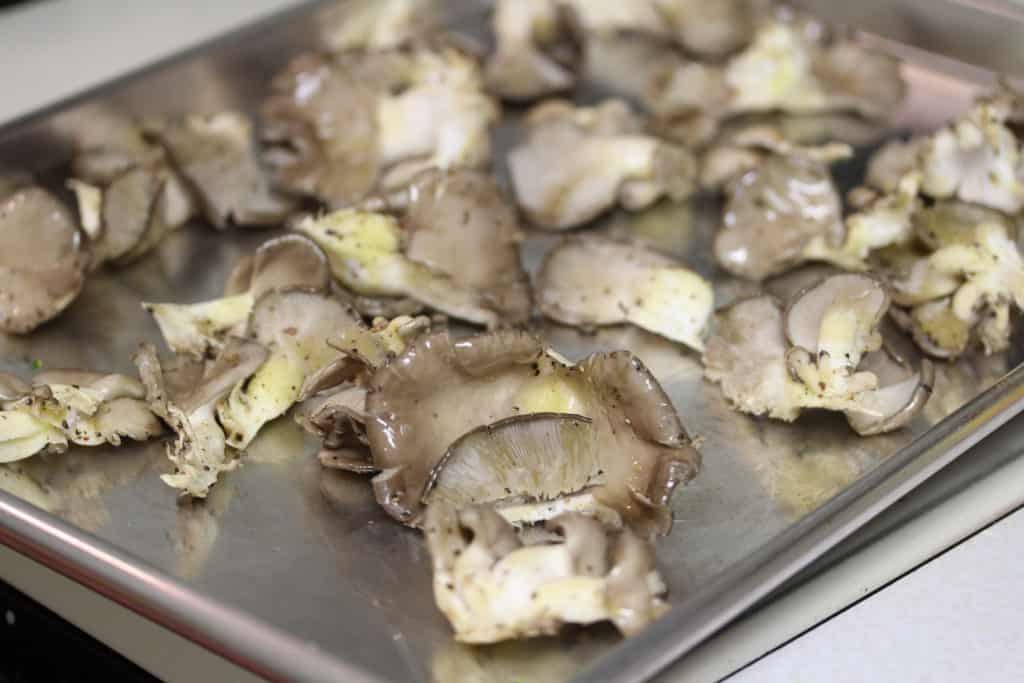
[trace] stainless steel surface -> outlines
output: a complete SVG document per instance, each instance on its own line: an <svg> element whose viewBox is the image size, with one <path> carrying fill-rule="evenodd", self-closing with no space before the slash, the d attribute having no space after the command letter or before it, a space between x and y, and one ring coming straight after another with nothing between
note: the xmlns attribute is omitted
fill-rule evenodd
<svg viewBox="0 0 1024 683"><path fill-rule="evenodd" d="M83 449L6 468L0 479L37 508L0 492L0 540L265 676L282 679L475 680L565 680L587 665L594 680L629 680L653 674L827 550L1023 407L1024 369L997 380L1021 358L975 358L943 367L927 412L902 433L862 440L851 433L842 419L812 414L792 425L749 419L728 409L715 387L702 382L698 358L674 345L638 330L616 327L588 337L563 327L542 325L538 328L558 350L574 358L602 348L630 348L645 360L673 398L688 428L704 438L705 470L674 498L675 531L658 545L658 557L677 609L638 638L622 643L608 627L572 631L563 636L482 648L455 645L432 600L428 557L418 534L395 524L376 507L365 479L320 469L311 455L315 447L288 418L274 423L251 445L242 469L228 474L206 502L179 502L157 476L170 468L159 443L116 449ZM315 22L309 13L293 13L174 64L166 65L49 115L0 132L0 168L28 166L58 186L74 139L133 117L235 108L253 110L271 74L298 50L314 44ZM59 320L27 338L0 338L0 368L28 375L31 363L131 371L130 355L140 339L159 340L156 329L138 305L139 300L196 301L217 296L233 261L269 234L238 231L223 235L196 224L174 235L145 261L123 270L103 272L90 279L82 296ZM716 208L711 201L663 206L635 216L615 215L596 229L637 236L684 257L699 271L714 278L720 304L750 288L713 270L708 255ZM969 91L919 68L907 70L914 88L900 125L921 128L957 110ZM552 239L540 236L527 242L526 259L532 268ZM517 135L514 117L496 133L501 148ZM461 26L480 25L476 15L463 18ZM856 165L839 170L844 178L857 174Z"/></svg>

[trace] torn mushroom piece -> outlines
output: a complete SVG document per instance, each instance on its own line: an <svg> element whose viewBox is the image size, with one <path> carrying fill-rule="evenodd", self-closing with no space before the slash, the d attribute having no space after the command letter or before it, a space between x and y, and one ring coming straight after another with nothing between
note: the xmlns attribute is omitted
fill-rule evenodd
<svg viewBox="0 0 1024 683"><path fill-rule="evenodd" d="M438 27L442 14L442 8L436 0L339 0L323 11L318 20L324 43L333 51L337 52L356 49L384 49L396 47L420 35L431 32Z"/></svg>
<svg viewBox="0 0 1024 683"><path fill-rule="evenodd" d="M422 499L432 479L449 493L432 493L439 497L472 497L481 493L464 487L489 479L491 491L504 490L509 474L502 469L519 456L523 465L547 469L517 476L518 488L506 490L508 505L501 508L518 521L538 521L565 509L584 509L607 520L621 520L644 533L667 533L672 523L668 503L674 488L695 476L700 459L668 398L645 366L627 351L594 354L572 366L555 359L536 339L522 332L503 331L454 342L445 331L418 338L403 354L374 374L367 389L367 432L375 467L381 472L373 480L376 498L392 516L406 523L418 523ZM570 438L573 419L580 428L581 465L569 468L556 453L559 438ZM570 416L565 423L560 416L503 422L507 418L538 413L556 413ZM550 451L526 456L520 449L545 441ZM533 489L528 482L547 478L544 489ZM463 483L460 468L473 473ZM600 472L589 466L596 456ZM473 437L468 433L491 424Z"/></svg>
<svg viewBox="0 0 1024 683"><path fill-rule="evenodd" d="M227 435L227 444L242 450L251 442L263 425L286 412L302 396L304 384L317 373L337 362L344 354L329 343L340 335L346 339L345 352L359 358L372 358L381 353L378 340L367 330L356 312L343 304L321 293L293 290L283 292L273 291L263 296L254 306L249 324L248 335L269 350L269 355L252 376L236 383L227 397L217 405L217 413Z"/></svg>
<svg viewBox="0 0 1024 683"><path fill-rule="evenodd" d="M699 275L683 267L673 259L636 244L627 244L599 237L568 239L547 253L538 278L538 306L544 315L556 321L585 328L623 323L631 323L699 351L703 351L703 340L713 309L713 292L710 284ZM594 271L594 264L603 264L605 269L598 278Z"/></svg>
<svg viewBox="0 0 1024 683"><path fill-rule="evenodd" d="M496 4L492 21L492 26L496 41L495 50L486 64L485 77L489 89L500 97L511 100L527 100L568 90L574 86L581 66L582 46L574 11L567 5L549 0L500 0Z"/></svg>
<svg viewBox="0 0 1024 683"><path fill-rule="evenodd" d="M270 226L279 224L295 209L295 203L272 189L257 156L251 121L240 112L226 111L208 117L193 115L177 121L158 122L147 126L146 134L164 148L175 169L187 183L200 204L203 215L215 228L224 229L229 225L246 226Z"/></svg>
<svg viewBox="0 0 1024 683"><path fill-rule="evenodd" d="M19 334L27 333L61 313L77 296L82 289L88 258L80 232L67 208L53 196L39 187L29 187L14 192L0 202L0 332Z"/></svg>
<svg viewBox="0 0 1024 683"><path fill-rule="evenodd" d="M731 273L749 279L760 280L783 271L809 258L805 252L812 243L818 251L826 247L840 249L845 237L841 200L827 163L850 155L849 147L841 145L805 148L774 140L769 141L775 148L765 148L766 139L757 143L765 153L754 166L727 184L727 198L722 217L722 225L713 244L717 263Z"/></svg>
<svg viewBox="0 0 1024 683"><path fill-rule="evenodd" d="M45 451L62 452L70 445L95 446L103 444L119 445L124 437L142 441L161 434L162 424L142 400L145 392L138 380L121 375L80 371L56 370L35 375L31 386L21 382L4 381L7 388L0 404L0 462L11 462Z"/></svg>
<svg viewBox="0 0 1024 683"><path fill-rule="evenodd" d="M89 239L92 269L108 262L121 265L133 262L157 246L166 235L184 225L196 212L195 204L183 181L170 166L162 149L145 141L139 128L128 127L102 145L79 149L73 161L74 176L66 184L75 194L82 226Z"/></svg>
<svg viewBox="0 0 1024 683"><path fill-rule="evenodd" d="M199 379L190 386L172 389L173 377L165 373L155 349L150 343L141 345L134 359L146 391L146 400L151 410L165 421L175 434L175 440L167 445L167 455L175 466L175 472L161 476L162 480L185 495L203 499L222 473L236 468L239 462L227 446L224 432L217 420L215 406L239 383L254 374L268 356L266 349L253 342L232 338L213 361L208 362Z"/></svg>
<svg viewBox="0 0 1024 683"><path fill-rule="evenodd" d="M851 111L868 117L883 118L889 115L904 97L906 89L896 60L867 50L846 38L833 39L822 25L802 16L779 17L760 23L749 45L720 65L705 65L678 58L668 59L660 68L661 73L653 79L646 99L649 107L663 117L699 114L717 120L741 114L769 112L808 113Z"/></svg>
<svg viewBox="0 0 1024 683"><path fill-rule="evenodd" d="M1013 214L1024 208L1024 158L1019 140L1007 124L1013 112L1018 96L1011 93L1002 93L991 98L980 100L966 114L922 141L919 162L923 175L922 192L933 198L955 198Z"/></svg>
<svg viewBox="0 0 1024 683"><path fill-rule="evenodd" d="M882 350L882 338L877 328L889 307L888 294L876 279L860 274L841 274L830 277L795 297L785 312L773 298L763 296L738 302L716 315L716 329L708 344L704 359L706 378L720 384L725 398L740 411L788 421L796 420L803 408L822 408L844 412L852 428L863 436L901 428L920 411L931 392L932 365L925 358L916 374L900 361L901 372L892 371L891 362L882 373L877 359Z"/></svg>
<svg viewBox="0 0 1024 683"><path fill-rule="evenodd" d="M228 337L243 335L255 302L269 292L287 289L303 289L327 293L330 289L330 272L326 257L316 244L301 235L291 234L269 240L261 245L253 255L245 257L229 278L224 297L194 304L143 303L143 308L153 316L167 345L172 351L200 357L211 355L221 348Z"/></svg>
<svg viewBox="0 0 1024 683"><path fill-rule="evenodd" d="M978 223L972 230L938 232L932 229L929 233L938 249L914 263L905 277L893 283L893 296L897 304L910 308L910 314L897 318L910 328L924 350L940 357L955 357L965 351L976 338L988 354L1006 349L1011 341L1011 308L1024 308L1024 259L1005 222L986 222Z"/></svg>
<svg viewBox="0 0 1024 683"><path fill-rule="evenodd" d="M687 197L695 190L696 163L691 153L680 147L643 132L643 120L621 100L607 100L593 107L577 107L565 100L542 102L525 116L526 135L524 141L509 153L508 163L518 202L534 224L548 229L563 230L581 225L619 204L630 210L646 208L665 195L678 201Z"/></svg>
<svg viewBox="0 0 1024 683"><path fill-rule="evenodd" d="M384 192L405 186L418 172L430 168L479 167L490 161L490 128L498 118L497 104L483 92L483 79L478 62L452 45L417 42L397 49L368 52L348 52L334 58L310 54L298 56L272 83L272 93L263 106L265 158L277 186L291 193L312 196L334 207L353 205L374 191Z"/></svg>
<svg viewBox="0 0 1024 683"><path fill-rule="evenodd" d="M405 349L408 343L430 325L430 318L401 316L391 320L377 319L370 331L373 336L373 344L368 347L352 337L366 336L361 328L349 328L354 334L343 334L329 342L333 347L344 352L334 361L308 377L301 387L295 419L307 431L321 439L323 445L317 457L324 467L347 470L359 473L376 472L367 449L366 424L366 385L369 375ZM367 349L373 352L368 356L362 355Z"/></svg>
<svg viewBox="0 0 1024 683"><path fill-rule="evenodd" d="M443 176L426 180L424 187L432 192L412 200L405 219L408 229L392 215L346 208L318 218L305 218L295 228L318 244L327 255L333 275L340 284L361 297L411 298L452 317L493 328L505 321L518 324L528 318L531 307L527 282L518 259L518 230L512 213L495 196L458 196L457 188L464 180L466 188L481 183L496 192L489 181L467 176L454 176L450 187ZM486 245L482 251L475 251L475 245ZM459 261L464 254L470 261Z"/></svg>
<svg viewBox="0 0 1024 683"><path fill-rule="evenodd" d="M510 525L489 506L473 506L461 509L449 503L437 503L429 507L424 526L432 561L435 600L455 631L456 640L471 643L490 643L513 638L556 634L565 623L587 624L610 620L626 637L635 634L669 609L661 597L667 590L656 569L651 546L627 529L610 533L595 520L576 514L564 514L548 522L547 527L558 536L556 541L524 545Z"/></svg>

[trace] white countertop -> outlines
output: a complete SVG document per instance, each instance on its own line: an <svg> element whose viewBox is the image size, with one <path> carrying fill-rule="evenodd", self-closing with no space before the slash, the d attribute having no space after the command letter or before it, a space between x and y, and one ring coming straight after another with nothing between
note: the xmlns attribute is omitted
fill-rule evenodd
<svg viewBox="0 0 1024 683"><path fill-rule="evenodd" d="M666 681L718 680L825 619L824 623L737 673L735 681L842 681L1009 680L1024 669L1024 630L1018 616L1024 612L1024 568L1015 561L1024 545L1024 512L1015 513L883 589L875 590L1024 503L1024 460L1019 459L955 495L942 505L899 527L809 582L731 627L662 676ZM0 106L0 123L8 121L278 10L301 4L300 0L236 0L216 2L138 3L110 0L49 0L0 12L0 79L7 85ZM164 679L194 679L198 665L210 674L210 656L185 656L190 644L66 580L0 547L0 576ZM217 677L223 681L243 674L229 667ZM834 618L828 616L867 595L871 596ZM1024 442L1010 446L1024 451Z"/></svg>
<svg viewBox="0 0 1024 683"><path fill-rule="evenodd" d="M730 683L763 683L770 680L791 683L833 683L943 681L1018 681L1024 671L1024 564L1020 560L1024 543L1024 510L1019 510L890 585L730 677Z"/></svg>

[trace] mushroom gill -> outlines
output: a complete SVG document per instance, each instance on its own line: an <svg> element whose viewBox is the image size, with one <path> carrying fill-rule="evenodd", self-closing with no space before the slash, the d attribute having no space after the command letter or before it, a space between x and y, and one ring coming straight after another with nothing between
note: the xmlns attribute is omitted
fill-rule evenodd
<svg viewBox="0 0 1024 683"><path fill-rule="evenodd" d="M557 360L538 340L523 332L501 331L455 341L444 331L420 337L402 354L374 374L369 383L366 406L368 438L375 467L381 471L373 480L377 499L391 515L404 522L416 523L429 481L453 443L474 430L515 416L543 413L575 415L590 419L605 483L590 489L595 506L613 511L618 518L645 533L666 533L672 524L668 503L675 486L695 476L700 459L662 387L636 357L625 351L594 354L571 366ZM524 518L538 519L557 510L540 490L509 493L535 505ZM533 432L509 425L498 432L514 439ZM561 486L579 486L578 478ZM483 431L480 438L491 438Z"/></svg>

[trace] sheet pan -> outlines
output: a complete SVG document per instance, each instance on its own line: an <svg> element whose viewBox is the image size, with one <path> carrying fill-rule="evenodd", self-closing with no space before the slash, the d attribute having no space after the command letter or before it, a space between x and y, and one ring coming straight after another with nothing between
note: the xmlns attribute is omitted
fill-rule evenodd
<svg viewBox="0 0 1024 683"><path fill-rule="evenodd" d="M636 328L610 328L590 336L537 321L537 330L570 359L600 349L629 348L643 358L670 394L689 430L704 439L705 469L673 502L675 530L658 545L658 562L671 590L672 613L633 640L621 641L610 628L570 629L558 637L477 648L457 645L433 604L428 557L419 534L395 524L376 507L365 479L321 469L311 456L316 446L286 417L269 426L245 455L245 466L225 477L206 502L180 502L158 477L170 468L160 443L109 449L81 449L0 469L0 541L17 549L268 678L283 680L409 680L558 681L571 679L630 681L649 676L708 636L1023 408L1024 380L1018 335L1011 354L942 365L929 408L906 431L861 440L834 416L810 415L793 425L750 419L728 409L715 387L702 381L698 357ZM238 108L253 113L271 75L296 52L316 46L318 3L312 3L0 131L0 167L26 168L59 189L74 144L126 119ZM131 354L140 340L160 341L155 327L138 305L139 300L197 301L216 296L237 257L274 233L237 231L221 235L198 223L172 236L152 256L126 269L102 272L90 279L80 299L57 321L24 338L0 338L0 369L28 376L32 363L131 371ZM750 292L752 287L716 272L708 257L718 206L707 198L681 204L663 204L639 215L612 215L593 230L643 239L680 256L714 281L719 305ZM901 130L924 129L962 108L971 94L971 85L913 64L906 70L912 94L897 123ZM452 25L486 42L480 3L452 3ZM862 143L859 159L836 170L840 183L850 186L879 131L845 129ZM554 238L536 234L525 246L526 265L533 270ZM498 149L507 148L519 134L514 112L495 133Z"/></svg>

